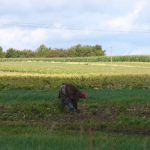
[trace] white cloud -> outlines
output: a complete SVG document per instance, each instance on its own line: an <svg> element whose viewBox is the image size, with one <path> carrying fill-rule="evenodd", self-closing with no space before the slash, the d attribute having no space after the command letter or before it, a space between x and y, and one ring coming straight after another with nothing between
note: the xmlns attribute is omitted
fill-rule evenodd
<svg viewBox="0 0 150 150"><path fill-rule="evenodd" d="M135 5L135 7L132 12L128 12L126 15L122 16L116 17L112 19L106 23L109 28L116 30L120 29L121 30L127 30L127 31L131 29L134 29L136 26L136 22L140 14L144 9L146 5L146 1L139 1L141 2L137 2Z"/></svg>
<svg viewBox="0 0 150 150"><path fill-rule="evenodd" d="M0 29L0 35L3 35L1 36L0 37L1 45L4 49L5 50L12 47L12 48L16 48L21 49L32 48L30 47L34 48L38 46L39 46L39 44L43 43L47 36L45 35L47 35L46 31L42 30L44 29L28 30L23 30L20 28L12 28L14 29L8 28L4 28L6 29Z"/></svg>
<svg viewBox="0 0 150 150"><path fill-rule="evenodd" d="M90 44L104 44L104 49L112 46L116 49L115 54L119 53L124 53L122 47L131 53L131 49L136 49L136 47L148 47L149 41L148 43L149 35L145 37L143 34L137 35L130 33L118 33L114 31L121 30L130 30L134 29L149 30L150 23L149 14L149 8L150 0L109 0L109 2L105 0L77 0L73 3L69 0L27 0L23 1L17 0L0 0L0 44L5 50L11 47L19 49L29 48L33 49L37 47L41 44L45 44L50 47L56 47L71 46L71 44L83 43ZM50 28L39 28L37 27L33 28L29 26L24 27L14 26L10 24L14 22L18 23L37 24L43 24L50 25ZM54 29L54 27L60 27L77 28L82 30L74 30ZM142 49L144 50L139 49L138 51L133 51L139 53L141 52L146 53L150 50L148 49ZM100 30L98 31L92 31L90 30ZM4 26L8 23L10 25Z"/></svg>

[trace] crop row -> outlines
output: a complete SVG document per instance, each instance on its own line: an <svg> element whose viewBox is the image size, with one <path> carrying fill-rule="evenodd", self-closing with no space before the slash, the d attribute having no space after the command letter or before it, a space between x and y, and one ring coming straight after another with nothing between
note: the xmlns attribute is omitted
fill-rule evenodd
<svg viewBox="0 0 150 150"><path fill-rule="evenodd" d="M128 55L126 56L112 56L112 58L109 56L103 56L87 57L66 57L50 58L1 58L0 61L48 61L65 62L96 62L100 61L105 62L110 62L112 60L114 62L120 62L124 61L129 62L150 62L150 55Z"/></svg>
<svg viewBox="0 0 150 150"><path fill-rule="evenodd" d="M10 75L0 76L0 89L7 89L11 88L20 89L46 89L57 88L63 83L73 83L80 87L81 88L89 88L87 87L96 88L110 88L114 89L127 88L150 88L150 75L111 75L83 76L43 76L23 75L18 75L14 76Z"/></svg>

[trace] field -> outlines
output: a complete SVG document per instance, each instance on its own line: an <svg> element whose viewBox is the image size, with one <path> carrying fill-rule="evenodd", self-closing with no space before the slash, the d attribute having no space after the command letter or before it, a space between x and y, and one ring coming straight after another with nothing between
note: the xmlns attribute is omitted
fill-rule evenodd
<svg viewBox="0 0 150 150"><path fill-rule="evenodd" d="M36 149L50 149L54 150L63 149L73 149L78 150L83 149L87 149L91 150L96 149L102 149L106 150L113 149L118 150L123 149L132 149L143 150L150 149L150 63L146 62L92 62L61 62L39 61L33 61L1 61L0 64L0 142L0 149L5 150L21 149L25 150ZM69 113L67 109L62 113L59 108L58 91L58 87L64 82L70 82L74 83L82 90L86 91L88 95L87 100L81 100L79 104L80 111L77 113Z"/></svg>
<svg viewBox="0 0 150 150"><path fill-rule="evenodd" d="M125 56L112 56L114 57L108 56L98 56L82 57L62 57L46 58L0 58L0 61L47 61L64 62L110 62L112 58L113 62L150 62L150 55L127 55Z"/></svg>
<svg viewBox="0 0 150 150"><path fill-rule="evenodd" d="M141 75L146 74L150 75L150 63L144 63L132 62L134 63L128 62L116 62L112 64L110 63L89 62L48 62L26 61L22 61L18 63L19 62L15 61L13 62L0 62L0 71L7 72L14 72L29 73L48 74L61 74L77 75L86 75L84 74L91 75L100 75L98 74L107 75L111 75L111 74L115 75L122 74L126 75L131 74L137 74Z"/></svg>

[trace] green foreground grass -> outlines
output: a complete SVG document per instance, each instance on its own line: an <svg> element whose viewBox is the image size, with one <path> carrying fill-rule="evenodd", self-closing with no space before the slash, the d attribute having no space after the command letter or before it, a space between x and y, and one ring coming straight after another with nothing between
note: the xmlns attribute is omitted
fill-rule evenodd
<svg viewBox="0 0 150 150"><path fill-rule="evenodd" d="M48 136L40 135L31 136L27 135L21 136L23 135L11 136L0 136L0 149L5 150L56 150L64 150L68 149L73 150L101 150L99 149L106 150L136 150L146 150L150 149L150 137L146 137L140 136L142 137L121 135L110 134L106 134L102 133L96 135L92 133L91 133L87 135L46 135Z"/></svg>
<svg viewBox="0 0 150 150"><path fill-rule="evenodd" d="M80 112L71 114L68 112L61 113L59 107L59 102L57 96L58 89L46 90L34 90L12 89L0 90L0 149L5 150L35 150L40 149L50 150L48 149L57 150L69 149L74 150L100 149L107 150L111 149L118 150L134 149L141 150L150 149L150 110L150 89L122 89L118 90L102 89L104 90L96 89L89 89L84 89L88 94L88 98L85 100L81 100L79 104Z"/></svg>
<svg viewBox="0 0 150 150"><path fill-rule="evenodd" d="M85 100L81 100L80 103L86 103L84 104L93 103L100 103L105 102L103 103L115 102L119 101L123 103L126 102L150 102L150 89L93 89L87 88L89 89L80 89L87 92L87 99ZM15 89L7 89L3 90L0 90L0 104L5 103L11 104L12 103L30 103L34 102L38 103L47 102L54 102L58 101L58 89L42 90L33 90Z"/></svg>

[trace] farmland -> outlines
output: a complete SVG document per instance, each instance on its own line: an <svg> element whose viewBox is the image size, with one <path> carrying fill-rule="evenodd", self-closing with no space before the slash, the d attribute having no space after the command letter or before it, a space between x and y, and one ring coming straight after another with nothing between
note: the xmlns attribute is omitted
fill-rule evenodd
<svg viewBox="0 0 150 150"><path fill-rule="evenodd" d="M33 61L1 61L0 64L0 143L0 149L78 149L119 149L150 149L150 93L150 63L146 62L112 62L67 62ZM76 84L80 88L88 93L88 99L80 101L79 106L80 112L71 114L66 109L64 113L60 113L58 97L58 88L62 82L71 82Z"/></svg>
<svg viewBox="0 0 150 150"><path fill-rule="evenodd" d="M105 63L93 62L95 63L90 62L86 63L87 62L46 62L26 61L25 61L18 62L0 62L0 71L7 72L15 72L30 73L49 74L65 74L82 75L89 74L87 75L95 74L93 75L102 74L126 74L150 74L150 63L141 63L133 62L135 63L125 62L116 62L112 64L110 63Z"/></svg>
<svg viewBox="0 0 150 150"><path fill-rule="evenodd" d="M28 61L30 62L25 61L21 62L0 62L0 72L1 70L0 79L0 88L21 88L32 89L57 88L64 82L71 82L77 85L82 88L86 88L90 87L95 88L148 88L150 87L150 63L119 63L121 62L110 64L112 63L100 63L96 62L94 63L90 62L86 63L68 62L42 62Z"/></svg>

